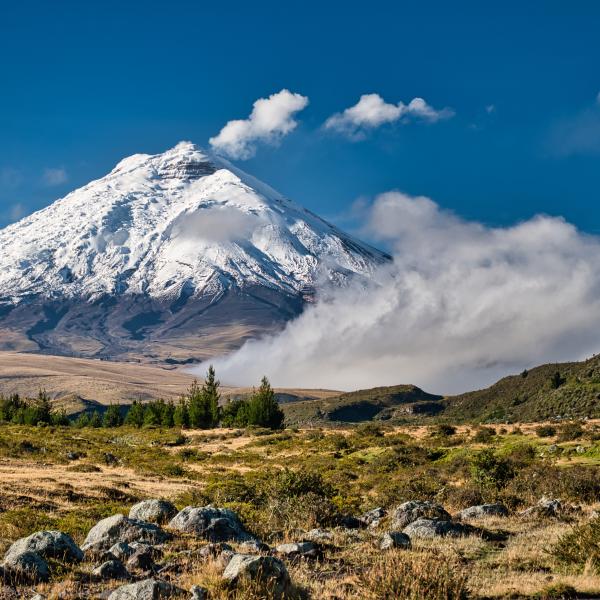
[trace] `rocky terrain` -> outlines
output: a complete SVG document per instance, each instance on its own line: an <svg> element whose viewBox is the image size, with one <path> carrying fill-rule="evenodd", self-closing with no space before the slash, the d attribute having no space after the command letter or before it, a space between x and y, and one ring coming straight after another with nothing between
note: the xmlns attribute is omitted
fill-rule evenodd
<svg viewBox="0 0 600 600"><path fill-rule="evenodd" d="M600 593L600 574L597 569L600 502L598 424L588 421L577 436L565 426L552 432L539 423L500 430L470 426L383 428L371 425L329 430L245 431L220 429L204 431L122 427L110 430L62 427L40 428L0 425L0 545L2 598L83 599L212 598L216 599L303 598L345 599L424 598L591 598Z"/></svg>

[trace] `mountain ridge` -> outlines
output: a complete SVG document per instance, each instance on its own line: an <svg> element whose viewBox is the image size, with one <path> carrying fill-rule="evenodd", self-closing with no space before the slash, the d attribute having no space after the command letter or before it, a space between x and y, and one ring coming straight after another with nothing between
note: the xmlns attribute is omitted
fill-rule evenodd
<svg viewBox="0 0 600 600"><path fill-rule="evenodd" d="M0 231L0 329L9 341L0 350L24 349L87 356L124 357L128 353L155 358L159 355L200 358L239 346L248 338L274 331L301 312L305 303L312 300L319 281L340 285L354 277L367 277L391 257L345 233L219 157L206 153L190 142L182 142L160 155L138 154L122 159L111 172ZM201 343L194 351L193 332L211 343L218 327L225 333L212 344ZM171 347L164 353L160 343Z"/></svg>

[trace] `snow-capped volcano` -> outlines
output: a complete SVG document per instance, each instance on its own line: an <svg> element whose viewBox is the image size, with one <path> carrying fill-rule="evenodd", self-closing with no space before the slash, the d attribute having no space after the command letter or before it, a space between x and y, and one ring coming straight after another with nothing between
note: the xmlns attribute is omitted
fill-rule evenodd
<svg viewBox="0 0 600 600"><path fill-rule="evenodd" d="M174 338L184 339L210 331L220 344L224 343L213 327L218 324L228 330L226 346L235 345L231 328L241 328L240 339L273 327L300 311L303 301L320 279L341 282L353 276L366 276L389 257L343 232L222 159L205 153L189 142L184 142L159 155L136 154L121 161L109 174L73 192L49 206L0 231L0 327L9 341L1 346L35 344L52 351L107 355L133 352L165 354L147 346L162 341L170 346ZM214 339L198 340L197 356L207 353Z"/></svg>

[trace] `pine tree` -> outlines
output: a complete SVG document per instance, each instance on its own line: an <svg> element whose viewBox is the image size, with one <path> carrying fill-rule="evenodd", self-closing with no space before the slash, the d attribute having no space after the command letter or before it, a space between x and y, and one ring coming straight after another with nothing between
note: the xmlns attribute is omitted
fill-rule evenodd
<svg viewBox="0 0 600 600"><path fill-rule="evenodd" d="M75 422L75 426L79 428L88 427L90 424L90 418L87 412L82 412L78 417L76 421Z"/></svg>
<svg viewBox="0 0 600 600"><path fill-rule="evenodd" d="M187 395L190 427L195 428L207 428L210 424L210 413L203 390L203 389L199 387L197 380L194 380L189 389Z"/></svg>
<svg viewBox="0 0 600 600"><path fill-rule="evenodd" d="M126 425L134 426L139 428L143 426L144 420L144 408L142 404L138 401L134 400L128 411L124 421Z"/></svg>
<svg viewBox="0 0 600 600"><path fill-rule="evenodd" d="M275 394L266 376L262 378L260 387L253 395L248 404L248 424L277 429L282 427L284 419L284 414L275 398Z"/></svg>
<svg viewBox="0 0 600 600"><path fill-rule="evenodd" d="M103 427L102 426L102 418L99 412L98 411L94 411L89 420L89 426L95 428Z"/></svg>
<svg viewBox="0 0 600 600"><path fill-rule="evenodd" d="M228 427L244 427L248 425L248 407L249 403L247 401L240 399L234 399L227 402L224 406L221 412L222 422L223 426Z"/></svg>
<svg viewBox="0 0 600 600"><path fill-rule="evenodd" d="M180 400L178 405L175 409L173 417L175 427L187 428L190 425L188 408L186 397L182 397Z"/></svg>
<svg viewBox="0 0 600 600"><path fill-rule="evenodd" d="M111 404L107 409L104 415L103 422L103 427L108 428L118 427L123 424L123 420L121 415L120 406Z"/></svg>
<svg viewBox="0 0 600 600"><path fill-rule="evenodd" d="M210 364L205 381L202 387L202 392L204 399L204 403L207 409L208 423L208 427L215 427L218 425L220 418L220 409L219 405L220 397L219 389L220 383L215 377L215 368Z"/></svg>
<svg viewBox="0 0 600 600"><path fill-rule="evenodd" d="M172 401L166 402L168 403L163 403L161 419L161 425L165 427L169 427L170 428L174 426L174 419L175 407Z"/></svg>
<svg viewBox="0 0 600 600"><path fill-rule="evenodd" d="M68 417L64 408L63 408L56 411L52 412L51 417L52 424L56 426L68 426L72 424Z"/></svg>

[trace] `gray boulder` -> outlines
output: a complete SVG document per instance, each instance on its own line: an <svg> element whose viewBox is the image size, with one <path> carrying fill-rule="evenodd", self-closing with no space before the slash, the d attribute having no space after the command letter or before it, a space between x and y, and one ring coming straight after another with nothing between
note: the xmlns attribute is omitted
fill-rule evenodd
<svg viewBox="0 0 600 600"><path fill-rule="evenodd" d="M505 517L509 515L508 510L504 505L497 503L493 504L488 504L472 506L462 510L455 516L459 520L465 520L489 517Z"/></svg>
<svg viewBox="0 0 600 600"><path fill-rule="evenodd" d="M261 585L267 586L272 597L279 598L287 596L291 587L291 582L289 574L285 565L281 560L271 556L257 555L235 554L227 566L222 577L233 585L239 584L240 580L246 579L257 582Z"/></svg>
<svg viewBox="0 0 600 600"><path fill-rule="evenodd" d="M376 527L380 522L386 515L386 510L381 507L377 507L367 512L360 517L360 520L366 524L367 526Z"/></svg>
<svg viewBox="0 0 600 600"><path fill-rule="evenodd" d="M156 499L148 499L140 502L131 507L129 514L129 518L153 523L162 524L167 522L173 518L177 513L176 507L171 503L167 501Z"/></svg>
<svg viewBox="0 0 600 600"><path fill-rule="evenodd" d="M557 518L563 515L566 511L562 503L559 499L551 499L543 497L537 504L519 513L520 516L527 518Z"/></svg>
<svg viewBox="0 0 600 600"><path fill-rule="evenodd" d="M411 542L409 537L405 533L392 531L384 534L379 542L379 546L381 550L386 550L394 548L398 548L407 549L411 547Z"/></svg>
<svg viewBox="0 0 600 600"><path fill-rule="evenodd" d="M108 553L118 560L123 561L125 560L135 553L135 548L125 542L118 542L109 548Z"/></svg>
<svg viewBox="0 0 600 600"><path fill-rule="evenodd" d="M423 518L414 521L404 528L403 533L407 535L410 539L417 538L454 537L462 537L477 533L481 530L468 525L454 522L450 520L442 520Z"/></svg>
<svg viewBox="0 0 600 600"><path fill-rule="evenodd" d="M202 507L194 507L188 506L178 513L168 524L168 528L187 533L192 533L204 539L214 542L234 541L239 542L250 541L254 539L244 528L236 513L227 509L221 509L210 506Z"/></svg>
<svg viewBox="0 0 600 600"><path fill-rule="evenodd" d="M319 554L318 547L313 542L305 541L306 542L294 543L286 543L278 545L275 550L278 554L284 556L289 559L300 558L317 558Z"/></svg>
<svg viewBox="0 0 600 600"><path fill-rule="evenodd" d="M451 516L441 505L428 501L408 501L398 506L392 513L392 527L396 529L402 529L411 523L421 518L443 520L451 520Z"/></svg>
<svg viewBox="0 0 600 600"><path fill-rule="evenodd" d="M208 590L205 588L198 585L194 585L190 590L191 596L190 600L208 600Z"/></svg>
<svg viewBox="0 0 600 600"><path fill-rule="evenodd" d="M327 543L333 541L334 535L331 531L323 529L317 528L309 531L304 534L304 539L310 541L317 543Z"/></svg>
<svg viewBox="0 0 600 600"><path fill-rule="evenodd" d="M268 544L266 544L256 539L243 542L239 545L239 552L247 554L256 553L270 553L271 549Z"/></svg>
<svg viewBox="0 0 600 600"><path fill-rule="evenodd" d="M13 552L5 558L3 565L4 577L9 580L22 583L30 583L45 582L49 580L50 574L48 565L44 558L37 553L32 551L24 551L22 552Z"/></svg>
<svg viewBox="0 0 600 600"><path fill-rule="evenodd" d="M27 537L15 541L9 548L5 555L5 561L9 561L12 555L19 555L28 552L33 552L46 559L53 558L70 562L80 562L83 558L83 552L75 543L69 535L59 531L52 530L50 531L39 531Z"/></svg>
<svg viewBox="0 0 600 600"><path fill-rule="evenodd" d="M233 548L229 544L225 543L208 543L199 550L197 554L200 558L204 559L215 558L219 556L224 552L233 552Z"/></svg>
<svg viewBox="0 0 600 600"><path fill-rule="evenodd" d="M183 590L166 582L153 579L147 579L142 581L125 585L118 588L108 596L108 600L159 600L187 595Z"/></svg>
<svg viewBox="0 0 600 600"><path fill-rule="evenodd" d="M81 548L86 552L95 553L100 553L107 550L119 542L130 543L136 541L141 541L156 544L162 543L170 539L170 536L156 525L128 518L121 514L117 514L100 521L90 530Z"/></svg>
<svg viewBox="0 0 600 600"><path fill-rule="evenodd" d="M131 570L136 570L146 572L155 570L156 566L153 559L151 552L142 550L138 550L128 559L127 564L127 568Z"/></svg>
<svg viewBox="0 0 600 600"><path fill-rule="evenodd" d="M123 580L130 579L130 575L123 563L119 560L108 560L103 563L92 571L92 574L95 578L103 580Z"/></svg>

